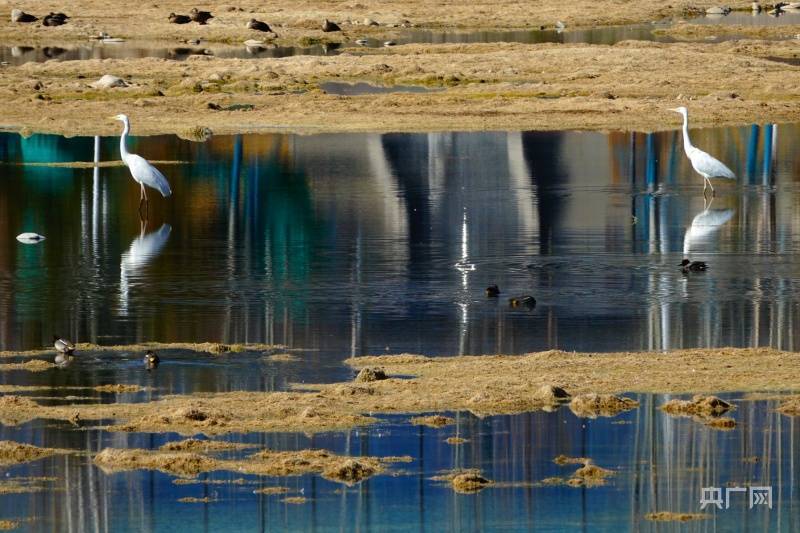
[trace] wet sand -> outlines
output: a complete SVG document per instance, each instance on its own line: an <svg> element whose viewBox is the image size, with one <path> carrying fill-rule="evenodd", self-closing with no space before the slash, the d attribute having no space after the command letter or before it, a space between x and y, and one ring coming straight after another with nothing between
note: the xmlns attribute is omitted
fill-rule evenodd
<svg viewBox="0 0 800 533"><path fill-rule="evenodd" d="M105 419L117 421L108 430L131 432L176 432L184 435L282 431L318 432L371 424L377 420L368 414L406 413L411 414L470 411L478 415L504 414L554 409L552 402L539 398L536 393L545 385L561 387L574 397L590 394L615 395L625 392L662 393L759 392L795 391L800 377L800 358L796 354L765 348L753 349L684 350L665 353L574 353L550 351L518 356L470 356L437 358L414 355L359 357L346 361L355 368L382 366L390 378L368 383L352 382L296 386L297 390L282 392L236 392L167 396L157 401L141 403L42 405L28 398L10 395L0 396L0 419L7 423L17 423L38 418L66 420L77 424ZM627 409L636 405L619 396L613 403ZM603 415L603 402L591 402L599 411L579 416Z"/></svg>
<svg viewBox="0 0 800 533"><path fill-rule="evenodd" d="M372 132L590 129L651 131L678 128L681 118L667 108L688 105L693 127L799 121L800 68L766 58L792 58L797 49L793 42L743 41L709 44L661 43L628 41L612 46L537 44L408 45L329 57L297 56L278 59L243 60L196 56L182 63L152 58L35 63L1 69L0 95L7 104L0 109L0 128L27 133L40 132L73 135L119 135L119 125L106 117L123 111L131 115L134 135L175 134L188 139L204 139L206 135L254 132ZM318 86L326 81L365 81L383 85L413 85L442 89L434 92L338 96L324 93ZM102 90L89 86L106 73L128 79L128 87ZM251 110L219 111L208 106L253 105Z"/></svg>

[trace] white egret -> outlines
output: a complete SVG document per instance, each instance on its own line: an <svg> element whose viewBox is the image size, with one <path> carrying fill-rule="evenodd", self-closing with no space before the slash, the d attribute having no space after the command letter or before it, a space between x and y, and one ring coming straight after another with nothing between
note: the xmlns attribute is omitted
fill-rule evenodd
<svg viewBox="0 0 800 533"><path fill-rule="evenodd" d="M127 136L130 130L130 122L128 117L122 113L111 118L123 122L124 128L120 140L120 151L123 162L128 167L133 178L141 186L141 193L139 209L148 202L145 186L148 186L157 190L161 193L163 197L169 197L172 193L168 182L164 175L146 160L139 155L128 153L126 146Z"/></svg>
<svg viewBox="0 0 800 533"><path fill-rule="evenodd" d="M703 192L705 197L706 187L710 187L714 196L714 190L709 178L715 177L720 178L736 179L735 174L724 164L707 153L693 146L689 138L688 127L688 109L682 106L669 110L679 113L683 116L683 136L684 150L692 165L695 171L704 177L704 187Z"/></svg>

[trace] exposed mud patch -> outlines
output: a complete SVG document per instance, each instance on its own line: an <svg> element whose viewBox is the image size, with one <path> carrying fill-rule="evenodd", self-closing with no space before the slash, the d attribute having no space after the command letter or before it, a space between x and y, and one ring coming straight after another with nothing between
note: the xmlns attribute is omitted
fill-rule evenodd
<svg viewBox="0 0 800 533"><path fill-rule="evenodd" d="M361 383L378 381L388 379L388 377L385 372L383 368L362 368L354 380L356 382Z"/></svg>
<svg viewBox="0 0 800 533"><path fill-rule="evenodd" d="M794 396L784 400L778 408L777 411L785 415L790 416L800 416L800 396Z"/></svg>
<svg viewBox="0 0 800 533"><path fill-rule="evenodd" d="M598 394L592 393L574 397L570 402L570 409L575 415L583 418L612 417L624 412L638 407L639 403L632 399L625 397L617 396L610 394Z"/></svg>
<svg viewBox="0 0 800 533"><path fill-rule="evenodd" d="M0 371L23 370L33 372L40 372L55 368L55 364L39 359L34 359L21 363L16 363L0 364Z"/></svg>
<svg viewBox="0 0 800 533"><path fill-rule="evenodd" d="M219 500L208 497L199 498L197 497L184 497L177 500L178 502L183 503L209 503L216 502Z"/></svg>
<svg viewBox="0 0 800 533"><path fill-rule="evenodd" d="M299 505L307 503L308 499L304 497L300 496L296 496L292 497L289 497L281 499L281 502L289 504Z"/></svg>
<svg viewBox="0 0 800 533"><path fill-rule="evenodd" d="M455 470L438 475L431 478L434 481L443 481L449 483L455 492L468 494L478 492L494 484L494 482L482 476L480 470L474 469L468 469L466 470Z"/></svg>
<svg viewBox="0 0 800 533"><path fill-rule="evenodd" d="M411 379L389 379L363 383L310 384L289 392L233 392L167 396L156 401L137 403L41 405L28 398L11 395L0 396L0 421L17 423L38 418L69 421L112 420L111 431L142 432L176 432L184 435L287 431L316 432L350 428L373 423L377 420L364 414L423 413L470 411L478 415L509 414L545 409L549 406L533 397L543 385L558 383L574 394L569 406L581 416L604 416L635 407L636 401L615 395L623 391L683 393L697 391L779 391L793 388L800 379L800 357L767 348L747 349L688 350L665 353L579 354L551 351L520 356L472 356L439 358L410 355L370 357L358 357L347 362L357 368L382 367L390 375L409 375ZM435 414L434 426L451 423L452 419ZM794 412L792 400L787 398L781 411L788 414ZM756 366L761 370L757 373L740 371Z"/></svg>
<svg viewBox="0 0 800 533"><path fill-rule="evenodd" d="M555 463L559 465L580 464L581 466L574 472L572 476L566 479L558 477L553 477L542 480L542 484L549 485L554 485L563 484L574 487L589 487L602 486L606 484L609 477L616 473L612 470L596 466L590 458L585 458L569 457L564 455L560 455L553 459Z"/></svg>
<svg viewBox="0 0 800 533"><path fill-rule="evenodd" d="M681 513L663 511L646 514L645 519L652 521L677 522L684 522L700 520L704 520L710 518L710 515L699 513Z"/></svg>
<svg viewBox="0 0 800 533"><path fill-rule="evenodd" d="M287 487L277 486L270 487L266 487L254 490L253 492L256 494L274 495L277 494L285 494L289 492L289 490Z"/></svg>
<svg viewBox="0 0 800 533"><path fill-rule="evenodd" d="M106 448L95 456L94 463L107 472L113 472L142 469L157 470L178 476L193 477L200 473L219 469L219 461L197 453L189 452L155 452L139 449L120 449Z"/></svg>
<svg viewBox="0 0 800 533"><path fill-rule="evenodd" d="M436 428L441 428L455 423L455 419L440 415L433 415L431 416L415 417L410 420L411 425L421 425Z"/></svg>
<svg viewBox="0 0 800 533"><path fill-rule="evenodd" d="M733 405L719 398L712 396L695 395L692 400L688 401L673 399L661 406L661 409L665 412L672 415L691 415L704 417L719 416L727 412L733 408Z"/></svg>
<svg viewBox="0 0 800 533"><path fill-rule="evenodd" d="M301 359L295 355L288 353L278 353L280 354L275 354L264 357L264 360L275 362L295 362Z"/></svg>
<svg viewBox="0 0 800 533"><path fill-rule="evenodd" d="M57 479L52 477L12 477L0 481L0 495L5 494L15 494L40 492L51 489L46 485Z"/></svg>
<svg viewBox="0 0 800 533"><path fill-rule="evenodd" d="M32 461L58 454L68 453L67 450L48 448L41 448L36 446L5 440L0 442L0 466L13 465Z"/></svg>
<svg viewBox="0 0 800 533"><path fill-rule="evenodd" d="M94 387L94 390L101 392L113 393L117 394L126 393L131 393L140 392L146 390L144 387L138 385L124 384L108 384Z"/></svg>
<svg viewBox="0 0 800 533"><path fill-rule="evenodd" d="M689 417L700 423L712 428L722 430L730 430L736 428L736 423L734 419L720 416L736 407L731 404L714 396L696 395L689 401L673 399L661 406L661 409L666 413L672 416Z"/></svg>
<svg viewBox="0 0 800 533"><path fill-rule="evenodd" d="M76 135L119 135L118 125L104 118L123 107L129 111L135 135L168 133L194 137L210 130L217 134L256 132L398 132L403 131L605 129L647 131L678 128L679 116L666 110L682 102L690 105L693 127L750 124L756 115L763 123L799 121L798 97L782 88L800 85L800 69L763 58L791 57L796 52L794 42L741 41L712 44L624 41L613 46L577 44L418 44L321 58L302 55L270 60L231 59L197 56L180 64L155 58L53 62L3 67L0 94L6 104L0 110L0 123L7 129ZM345 97L325 94L317 88L326 81L361 81L383 85L414 85L442 90L423 93L392 93ZM132 73L128 87L105 91L92 88L87 81L112 71ZM207 108L210 102L220 107L234 104L253 107L246 111L222 112ZM0 20L0 39L8 24ZM164 23L166 31L176 32L175 26ZM564 64L580 67L565 70Z"/></svg>
<svg viewBox="0 0 800 533"><path fill-rule="evenodd" d="M320 474L327 479L347 484L353 484L383 471L384 467L378 458L368 457L353 458L340 456L324 450L279 451L263 450L242 459L232 460L217 459L192 451L154 451L138 449L118 449L106 448L95 456L94 463L109 472L142 469L157 470L179 476L192 477L203 472L222 470L240 473L281 477L308 474Z"/></svg>
<svg viewBox="0 0 800 533"><path fill-rule="evenodd" d="M181 451L202 452L206 453L213 452L219 452L257 447L260 445L252 444L245 444L220 441L192 439L191 438L180 441L166 443L158 449L162 451Z"/></svg>

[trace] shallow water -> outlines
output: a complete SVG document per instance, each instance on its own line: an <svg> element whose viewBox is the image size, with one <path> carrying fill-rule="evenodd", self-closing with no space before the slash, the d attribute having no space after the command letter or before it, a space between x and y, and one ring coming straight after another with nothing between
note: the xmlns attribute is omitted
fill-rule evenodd
<svg viewBox="0 0 800 533"><path fill-rule="evenodd" d="M192 142L170 136L133 138L130 148L150 159L175 161L161 166L175 194L166 201L152 192L147 225L140 226L137 187L124 168L65 168L34 164L94 160L95 139L0 133L0 349L32 349L48 345L53 331L83 342L115 344L150 340L284 343L299 360L273 363L256 353L213 355L165 349L161 367L149 374L141 368L141 353L85 353L69 368L38 373L0 372L0 383L63 386L138 383L153 389L116 397L120 401L143 401L171 393L285 389L289 383L346 380L354 375L340 361L351 355L410 352L438 355L524 352L552 348L602 351L768 345L797 351L797 254L800 247L798 125L692 130L694 144L720 158L741 177L737 182L715 182L717 197L704 207L701 182L684 158L678 133L639 134L570 132L294 135L243 135ZM5 470L11 475L57 476L48 492L1 496L0 518L33 517L22 529L85 531L204 529L459 529L675 529L645 521L643 515L654 510L697 512L702 486L773 485L774 509L748 508L743 499L688 528L727 530L744 524L761 530L797 524L795 422L774 412L774 401L743 401L733 415L740 427L731 432L715 431L690 420L669 418L656 409L668 396L641 396L642 407L615 419L580 420L567 410L480 419L461 412L458 425L440 430L409 426L401 416L371 428L311 436L292 434L230 436L282 449L322 447L353 454L413 455L415 462L396 465L403 475L376 477L348 490L315 476L283 479L247 478L255 483L285 485L311 499L299 507L252 493L253 485L172 485L170 476L150 471L104 475L83 456L60 456ZM40 420L17 427L0 426L0 438L87 451L116 447L155 447L177 435L120 434ZM589 489L530 486L535 482L575 470L551 463L560 454L587 456L618 472L609 486ZM502 485L475 495L458 495L429 477L453 467L477 468ZM115 396L87 390L56 389L28 393L61 404L67 394L111 402ZM676 266L685 255L710 263L709 272L684 276ZM118 158L117 138L101 138L97 155L101 162ZM506 297L528 293L538 298L535 309L510 309ZM46 235L42 243L27 246L14 238L26 230ZM218 498L210 504L178 504L180 496ZM442 441L457 432L471 441L457 448ZM498 282L502 297L489 300L483 288ZM242 477L217 472L212 479Z"/></svg>
<svg viewBox="0 0 800 533"><path fill-rule="evenodd" d="M210 531L299 530L330 531L353 530L404 530L469 531L488 530L678 530L678 523L652 523L643 517L653 511L699 512L702 487L745 488L752 486L772 486L772 510L762 505L749 508L747 493L731 492L729 508L707 507L708 519L680 526L680 531L791 530L799 519L796 498L797 429L793 421L774 412L772 401L742 401L734 413L740 428L729 432L713 430L691 420L667 417L657 409L667 396L640 396L641 408L611 419L579 419L567 410L480 419L468 414L458 414L456 424L439 430L409 425L404 417L391 417L373 428L312 436L298 434L233 436L228 439L278 449L322 448L353 455L412 455L414 462L394 464L386 475L378 475L351 488L314 476L274 479L223 472L201 475L199 479L224 480L244 479L247 484L172 484L172 476L150 471L104 474L84 456L58 456L6 470L13 476L54 476L47 492L4 496L0 516L7 518L34 517L21 528L30 531ZM92 454L107 446L153 448L178 437L174 435L114 434L32 423L17 429L0 428L0 437L70 448ZM592 458L596 464L616 471L607 486L584 488L538 485L545 477L570 477L576 465L557 466L552 460L559 454ZM473 495L458 494L430 477L455 468L478 468L498 485ZM290 489L287 495L257 495L255 489L278 485ZM303 495L309 501L301 505L282 503L282 497ZM469 442L453 447L443 440L457 434ZM178 503L183 497L210 498L210 503Z"/></svg>
<svg viewBox="0 0 800 533"><path fill-rule="evenodd" d="M24 165L19 163L92 161L93 139L1 134L0 139L0 349L29 349L48 344L52 332L104 345L146 340L278 343L340 359L349 354L408 351L435 354L522 352L552 348L600 351L766 345L797 350L795 326L798 230L793 217L800 195L797 179L797 125L695 131L695 143L721 158L742 178L736 183L717 182L718 195L705 212L701 184L683 155L678 132L643 135L568 132L320 135L316 136L264 135L216 137L203 144L167 137L136 138L131 148L151 159L178 161L162 165L175 193L168 201L152 192L148 223L142 228L137 214L138 192L125 167L85 169ZM711 264L706 274L683 276L676 266L684 255ZM508 308L507 296L532 293L539 303L533 311ZM100 161L118 158L117 138L100 139ZM39 245L22 245L14 237L29 230L49 237ZM497 299L486 299L483 288L496 282L504 293Z"/></svg>
<svg viewBox="0 0 800 533"><path fill-rule="evenodd" d="M336 43L307 46L279 46L268 43L261 45L235 47L203 42L194 45L188 44L168 48L134 41L113 43L94 42L78 46L0 46L0 62L16 65L33 62L97 59L126 59L152 57L182 61L194 55L212 55L217 57L246 59L257 58L279 58L297 55L335 55L344 51L353 52L363 47L374 48L384 46L385 40L365 38L363 46L353 42L341 44ZM462 32L449 32L407 29L391 41L397 44L422 43L438 44L449 43L479 43L512 42L531 44L542 43L578 43L611 45L626 40L673 42L672 36L653 34L654 29L669 27L673 22L666 20L645 24L637 24L591 28L557 30L553 27L525 30ZM724 16L712 15L688 19L689 23L699 24L764 26L800 24L800 10L786 11L777 17L769 15L765 12L753 13L734 12ZM706 42L738 39L739 35L726 35L701 39Z"/></svg>

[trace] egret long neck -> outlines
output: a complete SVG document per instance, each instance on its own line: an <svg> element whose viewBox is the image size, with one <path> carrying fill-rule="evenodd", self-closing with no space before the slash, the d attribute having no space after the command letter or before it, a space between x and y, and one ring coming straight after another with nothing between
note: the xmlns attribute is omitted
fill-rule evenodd
<svg viewBox="0 0 800 533"><path fill-rule="evenodd" d="M122 134L120 138L120 151L122 160L124 161L128 158L129 153L126 146L127 142L127 136L130 130L130 124L128 120L123 120L124 128Z"/></svg>
<svg viewBox="0 0 800 533"><path fill-rule="evenodd" d="M683 114L683 126L682 130L684 147L685 152L688 154L690 148L694 148L690 140L688 130L688 112Z"/></svg>

